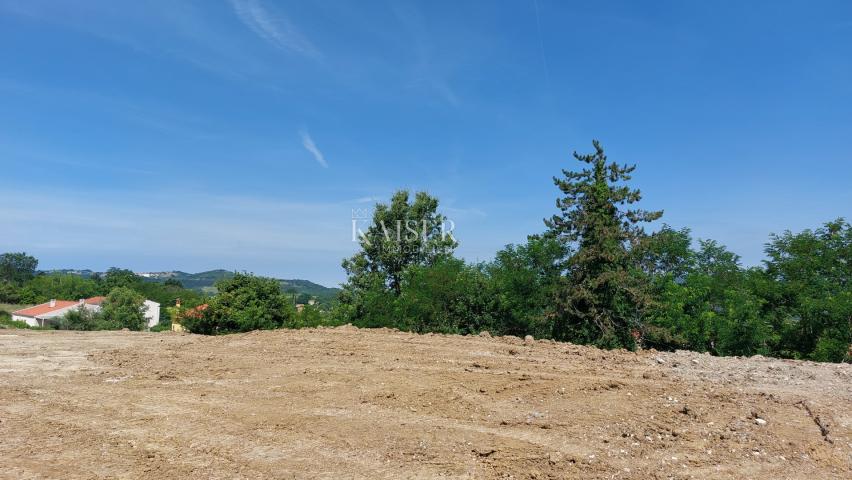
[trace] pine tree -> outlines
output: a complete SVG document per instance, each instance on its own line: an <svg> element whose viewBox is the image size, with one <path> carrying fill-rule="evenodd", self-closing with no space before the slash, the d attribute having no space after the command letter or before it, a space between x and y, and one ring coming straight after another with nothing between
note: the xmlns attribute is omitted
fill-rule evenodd
<svg viewBox="0 0 852 480"><path fill-rule="evenodd" d="M610 348L635 348L634 332L641 330L641 313L649 302L647 283L631 254L631 249L639 245L646 236L641 224L659 219L663 212L623 208L639 201L641 197L640 191L623 184L630 180L635 167L608 162L600 143L596 139L593 143L596 153L587 155L574 154L574 158L590 166L578 172L563 169L564 178L554 177L554 182L564 195L555 202L561 212L544 221L551 233L575 251L565 262L565 274L557 291L555 306L554 338L592 344Z"/></svg>

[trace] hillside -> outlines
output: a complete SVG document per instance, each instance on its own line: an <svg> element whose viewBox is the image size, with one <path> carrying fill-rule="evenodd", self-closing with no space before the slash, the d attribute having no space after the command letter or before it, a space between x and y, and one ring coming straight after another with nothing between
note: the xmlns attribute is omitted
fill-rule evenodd
<svg viewBox="0 0 852 480"><path fill-rule="evenodd" d="M17 332L0 335L1 388L0 395L0 478L131 478L154 479L212 478L529 479L585 478L852 479L852 365L815 363L762 358L721 358L689 352L674 353L607 351L561 343L503 338L426 335L343 327L296 331L278 330L219 336L114 332Z"/></svg>
<svg viewBox="0 0 852 480"><path fill-rule="evenodd" d="M234 272L222 269L217 269L198 273L188 273L180 271L174 271L142 273L143 278L148 281L163 282L170 279L180 281L184 287L206 293L215 293L214 283L220 279L233 277ZM340 289L322 286L308 280L298 279L279 279L283 290L290 293L302 294L316 298L323 303L329 303L335 299ZM81 270L64 269L62 270L52 270L47 273L58 273L78 275L88 278L97 273L87 269Z"/></svg>
<svg viewBox="0 0 852 480"><path fill-rule="evenodd" d="M220 279L232 277L235 272L221 269L197 273L188 273L179 271L169 272L146 278L152 281L165 281L169 279L179 280L187 288L210 293L214 291L214 283ZM283 290L291 293L304 294L317 297L321 301L327 302L335 298L339 289L326 287L304 279L279 279Z"/></svg>

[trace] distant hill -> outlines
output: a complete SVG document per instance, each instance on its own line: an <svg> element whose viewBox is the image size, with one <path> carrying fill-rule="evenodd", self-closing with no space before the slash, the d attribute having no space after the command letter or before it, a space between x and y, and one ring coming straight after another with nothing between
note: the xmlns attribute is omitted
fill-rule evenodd
<svg viewBox="0 0 852 480"><path fill-rule="evenodd" d="M180 281L185 288L208 292L213 292L215 282L224 278L232 278L235 272L221 269L197 273L189 273L178 271L150 273L141 274L148 280L155 281L165 281L169 279ZM329 300L335 297L339 289L326 287L307 280L299 279L279 279L283 290L295 293L315 296L321 300Z"/></svg>
<svg viewBox="0 0 852 480"><path fill-rule="evenodd" d="M177 280L186 288L209 294L215 293L214 283L220 279L234 277L234 271L218 269L197 273L188 273L180 271L148 272L136 273L147 281L162 282L171 279ZM340 289L326 287L304 279L279 279L282 289L286 292L315 297L322 303L328 303L335 299ZM77 275L88 278L98 272L86 269L81 270L71 269L56 269L44 273L57 273Z"/></svg>
<svg viewBox="0 0 852 480"><path fill-rule="evenodd" d="M214 283L220 279L233 277L235 272L221 269L196 273L188 273L179 271L148 273L141 274L146 280L162 282L171 279L177 280L186 288L208 293L215 293ZM283 291L315 297L320 301L326 303L336 298L339 289L326 287L307 280L299 279L279 279Z"/></svg>

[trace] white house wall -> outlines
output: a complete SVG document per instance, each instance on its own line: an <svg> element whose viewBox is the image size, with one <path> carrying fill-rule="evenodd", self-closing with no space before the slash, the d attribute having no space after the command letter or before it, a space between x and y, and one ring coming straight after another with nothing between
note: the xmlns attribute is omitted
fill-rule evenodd
<svg viewBox="0 0 852 480"><path fill-rule="evenodd" d="M35 318L31 317L16 315L12 315L12 320L17 321L25 322L28 326L34 327L38 326L38 324Z"/></svg>
<svg viewBox="0 0 852 480"><path fill-rule="evenodd" d="M147 327L151 328L155 326L159 323L160 315L160 304L147 299L144 303L146 307L145 316L147 320Z"/></svg>

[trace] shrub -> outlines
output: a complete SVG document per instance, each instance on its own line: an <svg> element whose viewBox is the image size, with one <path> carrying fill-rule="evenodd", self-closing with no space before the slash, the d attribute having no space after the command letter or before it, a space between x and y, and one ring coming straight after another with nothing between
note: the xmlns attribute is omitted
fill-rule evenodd
<svg viewBox="0 0 852 480"><path fill-rule="evenodd" d="M74 308L65 314L64 317L60 318L56 324L57 328L63 330L69 330L87 331L99 329L99 316L88 309L84 308Z"/></svg>
<svg viewBox="0 0 852 480"><path fill-rule="evenodd" d="M276 329L293 323L295 318L295 310L289 297L281 291L280 282L274 279L261 277L248 274L237 273L234 277L221 280L215 285L219 293L211 299L208 308L198 311L197 315L185 316L181 321L183 326L193 333L209 334L235 332L242 332L261 329Z"/></svg>
<svg viewBox="0 0 852 480"><path fill-rule="evenodd" d="M115 330L125 328L132 330L139 331L144 330L147 326L147 321L145 317L145 313L144 298L133 290L127 287L117 287L111 291L104 301L101 312L99 316L98 329L102 329Z"/></svg>

